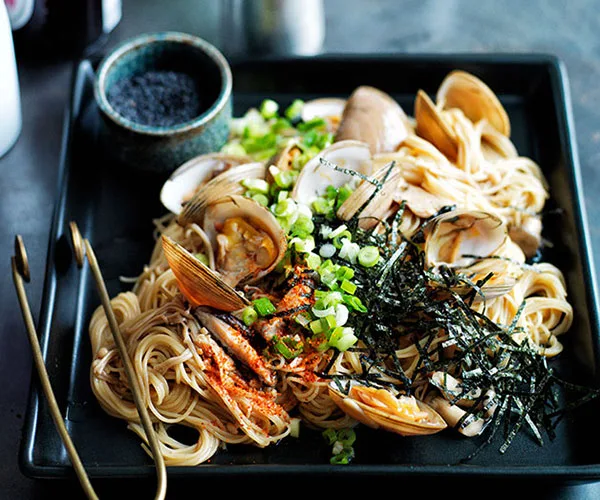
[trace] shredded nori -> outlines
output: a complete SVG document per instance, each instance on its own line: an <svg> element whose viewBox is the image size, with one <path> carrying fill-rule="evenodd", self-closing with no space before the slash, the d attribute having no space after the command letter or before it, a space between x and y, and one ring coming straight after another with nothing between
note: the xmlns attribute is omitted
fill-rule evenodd
<svg viewBox="0 0 600 500"><path fill-rule="evenodd" d="M482 435L484 440L480 447L463 461L470 460L492 441L498 430L503 429L502 454L508 449L517 434L525 427L530 429L538 442L543 445L543 433L553 439L556 426L565 413L598 396L599 390L568 383L557 376L545 357L533 350L527 342L518 343L513 336L520 331L516 322L524 307L524 302L510 325L498 325L471 307L477 295L483 297L481 288L491 274L476 283L446 267L433 274L426 268L422 245L425 228L429 221L410 239L399 230L404 209L403 203L391 222L381 221L377 229L363 230L360 226L360 210L348 221L343 222L352 235L352 241L361 245L375 245L380 249L381 259L372 269L355 266L354 282L358 286L355 293L367 308L365 313L352 315L351 322L356 335L366 347L353 349L360 354L363 374L343 377L358 379L364 384L391 385L381 379L383 375L396 379L395 387L408 396L435 371L443 371L461 379L462 395L478 392L477 404L473 404L459 424L464 425L495 403L496 408ZM412 378L407 376L395 352L400 346L414 344L420 352L419 364ZM561 406L558 395L560 387L579 393L580 397ZM332 225L331 219L323 215L313 215L315 226ZM365 178L376 186L375 191L361 209L365 207L380 190L384 183L371 178ZM493 401L485 401L485 391L492 387L496 395ZM433 342L443 332L450 338L443 343L432 346ZM315 236L317 248L327 242L317 230ZM457 283L471 288L468 293L455 292ZM347 265L346 261L335 256L330 259L336 264ZM444 349L455 345L455 351L451 356L444 353ZM323 164L342 171L339 167L322 160ZM442 213L454 210L453 205L442 209ZM339 389L344 391L344 385L339 383ZM326 377L329 366L322 375ZM336 374L334 380L343 378Z"/></svg>

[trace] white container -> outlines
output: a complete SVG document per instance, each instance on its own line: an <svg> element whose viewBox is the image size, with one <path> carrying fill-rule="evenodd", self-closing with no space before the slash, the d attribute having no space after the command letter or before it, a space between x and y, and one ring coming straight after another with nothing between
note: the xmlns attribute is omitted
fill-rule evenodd
<svg viewBox="0 0 600 500"><path fill-rule="evenodd" d="M4 155L16 141L20 133L22 125L21 105L16 63L12 35L12 30L4 0L0 0L0 157Z"/></svg>

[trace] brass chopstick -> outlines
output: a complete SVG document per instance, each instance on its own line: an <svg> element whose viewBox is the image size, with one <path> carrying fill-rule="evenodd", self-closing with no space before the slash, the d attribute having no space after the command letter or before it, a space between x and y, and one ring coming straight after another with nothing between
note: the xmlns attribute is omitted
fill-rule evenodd
<svg viewBox="0 0 600 500"><path fill-rule="evenodd" d="M156 500L162 500L166 497L167 475L164 460L148 411L141 395L141 389L111 304L107 289L91 244L87 239L83 239L75 222L71 222L69 226L77 265L82 268L86 256L92 272L108 322L123 363L133 396L154 460L157 476ZM15 238L15 256L11 257L12 274L31 346L35 365L38 373L44 394L48 401L51 414L81 485L89 499L98 499L75 447L68 433L49 379L24 286L24 281L30 282L30 274L27 256L21 235Z"/></svg>
<svg viewBox="0 0 600 500"><path fill-rule="evenodd" d="M52 388L45 364L24 285L24 282L30 281L28 260L21 235L15 238L15 256L11 257L12 275L31 347L35 366L37 371L43 392L47 400L52 418L59 433L83 490L89 499L98 499L79 456L67 430Z"/></svg>

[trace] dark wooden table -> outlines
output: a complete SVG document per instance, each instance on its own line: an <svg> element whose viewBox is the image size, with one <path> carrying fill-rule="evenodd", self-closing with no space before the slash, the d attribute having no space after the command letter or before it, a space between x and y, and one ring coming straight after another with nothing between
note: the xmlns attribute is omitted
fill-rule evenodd
<svg viewBox="0 0 600 500"><path fill-rule="evenodd" d="M539 52L555 54L563 60L568 70L592 247L600 249L600 147L600 18L595 0L575 0L571 2L533 0L526 2L515 0L501 2L461 0L325 0L326 34L323 51L360 53ZM31 375L31 356L10 274L9 264L15 234L22 234L29 253L33 281L27 288L34 314L39 311L50 224L55 199L64 110L68 99L72 62L63 60L48 62L18 60L23 107L23 131L16 145L0 162L0 261L5 277L0 283L0 467L0 499L50 498L67 493L80 496L78 485L65 482L37 482L24 477L18 467L18 452ZM140 32L160 30L178 30L197 34L220 46L225 42L220 30L222 1L217 0L124 0L124 17L108 41L109 45ZM600 484L561 486L535 484L543 498L600 498ZM98 485L103 497L120 498L130 497L122 483L103 483ZM170 486L170 499L190 487L198 495L206 493L199 484ZM484 488L517 492L523 485L488 483ZM155 484L136 484L137 497L150 497ZM264 484L255 486L266 493L272 488ZM406 493L407 486L395 484L397 491ZM462 492L476 491L470 486Z"/></svg>

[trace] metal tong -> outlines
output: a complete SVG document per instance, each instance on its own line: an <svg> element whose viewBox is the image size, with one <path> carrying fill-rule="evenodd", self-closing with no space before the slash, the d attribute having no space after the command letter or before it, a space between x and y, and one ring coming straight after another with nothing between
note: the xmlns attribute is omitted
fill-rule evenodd
<svg viewBox="0 0 600 500"><path fill-rule="evenodd" d="M91 244L87 239L83 239L75 222L71 222L69 226L75 259L78 267L82 268L87 257L107 319L122 360L142 425L153 456L157 475L157 486L155 499L160 500L165 499L167 478L164 459L160 451L160 445L143 399L138 381L114 312L110 303L110 298ZM15 254L11 259L12 274L16 290L32 351L34 364L38 374L42 390L48 402L52 418L59 433L79 481L88 499L98 499L87 473L68 432L58 404L55 397L45 364L36 329L26 293L24 283L30 281L30 270L24 243L21 236L17 235L15 239Z"/></svg>

